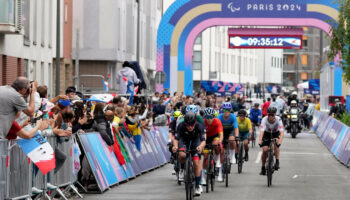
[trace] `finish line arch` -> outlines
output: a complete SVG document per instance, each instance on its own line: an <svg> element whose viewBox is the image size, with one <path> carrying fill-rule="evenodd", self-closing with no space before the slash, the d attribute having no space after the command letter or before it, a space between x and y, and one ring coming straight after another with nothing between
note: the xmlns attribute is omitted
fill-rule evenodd
<svg viewBox="0 0 350 200"><path fill-rule="evenodd" d="M338 21L339 12L338 5L333 3L333 0L244 0L176 0L168 9L164 15L158 28L157 39L157 71L164 71L168 77L164 85L157 85L157 91L163 88L169 88L172 93L176 91L184 91L186 95L193 93L193 82L192 59L194 41L201 32L210 27L217 26L305 26L318 28L328 33L330 29L329 20Z"/></svg>

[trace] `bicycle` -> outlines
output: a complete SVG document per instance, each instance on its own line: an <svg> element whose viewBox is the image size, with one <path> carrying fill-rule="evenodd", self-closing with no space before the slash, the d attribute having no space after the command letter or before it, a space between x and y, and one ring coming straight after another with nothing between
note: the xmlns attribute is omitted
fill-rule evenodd
<svg viewBox="0 0 350 200"><path fill-rule="evenodd" d="M274 138L272 138L270 144L268 148L268 152L266 165L267 181L267 185L269 188L272 184L272 176L275 170L275 144L277 147L281 146L277 144L277 140Z"/></svg>
<svg viewBox="0 0 350 200"><path fill-rule="evenodd" d="M231 165L229 155L229 145L227 141L225 143L224 141L224 146L225 152L224 161L222 166L224 182L225 182L225 186L228 187L228 174L230 174L231 169Z"/></svg>
<svg viewBox="0 0 350 200"><path fill-rule="evenodd" d="M242 171L244 160L243 154L244 148L243 141L241 141L239 137L236 137L236 142L238 150L239 151L238 154L236 161L238 168L238 173L242 173Z"/></svg>
<svg viewBox="0 0 350 200"><path fill-rule="evenodd" d="M215 165L214 154L213 147L217 145L207 144L203 151L204 153L208 153L207 163L208 163L206 167L206 193L209 193L209 186L211 189L211 191L214 191L215 181L216 170Z"/></svg>
<svg viewBox="0 0 350 200"><path fill-rule="evenodd" d="M179 176L181 168L181 164L179 160L178 159L178 153L177 151L174 155L173 161L174 167L174 168L176 175L178 185L181 185L181 181L179 180L180 176Z"/></svg>
<svg viewBox="0 0 350 200"><path fill-rule="evenodd" d="M194 180L195 182L194 168L192 160L192 153L196 152L198 151L194 149L190 150L192 149L185 151L186 155L185 167L184 174L184 178L186 193L186 200L192 200L194 197Z"/></svg>

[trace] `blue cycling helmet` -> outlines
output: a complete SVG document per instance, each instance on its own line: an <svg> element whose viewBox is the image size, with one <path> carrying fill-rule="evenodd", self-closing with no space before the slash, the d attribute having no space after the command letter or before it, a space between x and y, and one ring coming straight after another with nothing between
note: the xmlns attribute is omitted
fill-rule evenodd
<svg viewBox="0 0 350 200"><path fill-rule="evenodd" d="M216 113L214 109L210 107L206 108L204 110L204 116L215 117L215 113Z"/></svg>
<svg viewBox="0 0 350 200"><path fill-rule="evenodd" d="M232 104L229 102L224 102L222 105L222 109L228 109L232 110Z"/></svg>
<svg viewBox="0 0 350 200"><path fill-rule="evenodd" d="M193 105L190 105L186 107L186 113L191 112L195 113L195 115L198 111L198 110L197 106Z"/></svg>

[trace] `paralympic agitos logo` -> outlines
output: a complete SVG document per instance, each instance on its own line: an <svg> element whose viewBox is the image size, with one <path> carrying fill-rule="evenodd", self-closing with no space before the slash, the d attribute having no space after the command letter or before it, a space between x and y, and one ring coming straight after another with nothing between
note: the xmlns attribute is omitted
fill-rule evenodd
<svg viewBox="0 0 350 200"><path fill-rule="evenodd" d="M233 2L232 2L228 4L228 8L232 11L230 12L235 12L240 11L241 8L239 7L234 7L234 6Z"/></svg>

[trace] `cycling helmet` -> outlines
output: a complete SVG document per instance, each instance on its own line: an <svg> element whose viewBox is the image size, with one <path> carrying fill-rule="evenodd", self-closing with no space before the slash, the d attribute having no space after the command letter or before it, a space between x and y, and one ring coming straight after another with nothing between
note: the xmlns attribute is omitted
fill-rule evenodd
<svg viewBox="0 0 350 200"><path fill-rule="evenodd" d="M188 107L187 105L186 112L186 113L190 112L197 113L198 111L198 109L196 105L189 105Z"/></svg>
<svg viewBox="0 0 350 200"><path fill-rule="evenodd" d="M177 118L181 116L182 115L181 111L175 111L173 115L174 118Z"/></svg>
<svg viewBox="0 0 350 200"><path fill-rule="evenodd" d="M291 93L293 94L291 95L293 95L297 96L297 92L295 91Z"/></svg>
<svg viewBox="0 0 350 200"><path fill-rule="evenodd" d="M217 113L216 111L214 116L217 117L219 115L218 111Z"/></svg>
<svg viewBox="0 0 350 200"><path fill-rule="evenodd" d="M185 115L184 119L184 123L187 125L191 125L195 124L196 120L196 117L194 113L193 112L189 112Z"/></svg>
<svg viewBox="0 0 350 200"><path fill-rule="evenodd" d="M291 103L292 104L297 104L296 100L292 100Z"/></svg>
<svg viewBox="0 0 350 200"><path fill-rule="evenodd" d="M205 108L204 111L204 116L215 117L215 110L213 108L209 107L207 108Z"/></svg>
<svg viewBox="0 0 350 200"><path fill-rule="evenodd" d="M255 107L259 107L259 103L255 103L254 106Z"/></svg>
<svg viewBox="0 0 350 200"><path fill-rule="evenodd" d="M229 102L224 102L222 105L222 109L231 109L232 111L232 104Z"/></svg>
<svg viewBox="0 0 350 200"><path fill-rule="evenodd" d="M275 107L271 107L271 106L267 109L267 113L270 114L276 114L277 110Z"/></svg>
<svg viewBox="0 0 350 200"><path fill-rule="evenodd" d="M239 110L238 113L239 116L242 115L246 116L247 114L247 112L243 109Z"/></svg>

